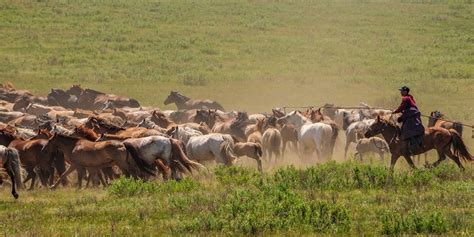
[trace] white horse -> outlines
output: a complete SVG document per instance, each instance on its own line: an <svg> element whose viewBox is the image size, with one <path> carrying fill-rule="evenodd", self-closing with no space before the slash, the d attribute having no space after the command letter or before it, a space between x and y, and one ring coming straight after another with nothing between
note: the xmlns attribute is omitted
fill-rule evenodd
<svg viewBox="0 0 474 237"><path fill-rule="evenodd" d="M353 123L348 126L345 132L346 134L346 140L344 154L344 158L346 159L349 146L352 143L357 143L356 135L357 131L361 131L361 132L365 133L369 127L369 126L375 122L375 119L367 119L369 120L365 120Z"/></svg>
<svg viewBox="0 0 474 237"><path fill-rule="evenodd" d="M136 138L131 138L123 141L123 143L141 170L154 176L155 166L156 165L162 173L164 178L168 179L170 173L175 180L180 180L180 172L192 172L192 169L207 169L200 164L193 161L189 160L179 144L179 141L174 139L161 136L148 136L150 137Z"/></svg>
<svg viewBox="0 0 474 237"><path fill-rule="evenodd" d="M167 132L171 137L179 140L185 144L187 144L190 138L196 136L201 136L204 134L203 133L199 131L189 127L179 126L175 126L177 127L173 127L169 133Z"/></svg>
<svg viewBox="0 0 474 237"><path fill-rule="evenodd" d="M210 161L214 160L219 163L229 166L234 164L237 158L234 152L234 140L231 135L225 134L212 133L200 136L195 136L190 138L186 145L186 150L187 154L191 160L194 160L199 162Z"/></svg>
<svg viewBox="0 0 474 237"><path fill-rule="evenodd" d="M294 111L279 119L278 120L279 123L289 124L287 123L293 124L296 128L298 135L298 140L300 144L300 153L303 152L307 153L307 152L315 150L319 158L324 157L328 157L332 152L333 145L331 145L332 138L333 134L333 130L331 126L327 124L319 122L314 124L305 117L298 111Z"/></svg>

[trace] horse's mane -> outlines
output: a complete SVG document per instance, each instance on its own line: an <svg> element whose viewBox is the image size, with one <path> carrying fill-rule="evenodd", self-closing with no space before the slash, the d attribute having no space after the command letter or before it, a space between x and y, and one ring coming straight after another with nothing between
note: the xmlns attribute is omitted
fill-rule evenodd
<svg viewBox="0 0 474 237"><path fill-rule="evenodd" d="M96 141L99 137L93 130L88 128L83 125L79 125L81 126L76 126L75 129L76 134L77 134L87 139L92 141Z"/></svg>
<svg viewBox="0 0 474 237"><path fill-rule="evenodd" d="M176 92L176 94L179 98L180 97L186 101L190 100L192 98L190 98L186 96L185 96L182 94L178 92Z"/></svg>
<svg viewBox="0 0 474 237"><path fill-rule="evenodd" d="M125 130L125 128L118 126L108 122L103 119L99 117L93 116L92 115L89 119L93 122L97 123L97 125L101 126L107 129L121 130Z"/></svg>

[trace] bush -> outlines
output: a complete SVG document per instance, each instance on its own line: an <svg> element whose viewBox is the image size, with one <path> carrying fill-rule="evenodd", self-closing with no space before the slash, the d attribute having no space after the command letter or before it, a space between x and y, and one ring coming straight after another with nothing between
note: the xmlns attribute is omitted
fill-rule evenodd
<svg viewBox="0 0 474 237"><path fill-rule="evenodd" d="M107 190L109 194L120 197L128 197L135 196L141 194L148 193L152 193L156 192L158 188L156 184L151 182L146 182L142 180L138 180L122 177L116 180L109 186Z"/></svg>
<svg viewBox="0 0 474 237"><path fill-rule="evenodd" d="M224 195L221 200L208 208L209 212L200 214L197 218L180 226L179 231L220 231L236 233L251 234L260 233L266 231L290 230L329 233L346 233L350 231L351 223L349 215L347 210L339 205L322 202L309 201L299 195L280 185L263 185L261 189L257 189L237 188Z"/></svg>
<svg viewBox="0 0 474 237"><path fill-rule="evenodd" d="M245 185L250 183L253 184L257 184L262 181L263 175L253 169L235 166L218 166L214 171L215 176L217 180L222 184L227 185Z"/></svg>
<svg viewBox="0 0 474 237"><path fill-rule="evenodd" d="M412 211L407 216L403 216L396 212L392 211L387 211L380 214L379 217L382 223L382 234L392 235L395 234L406 234L429 233L440 234L448 231L451 228L443 214L439 212L425 213L420 213L416 211Z"/></svg>
<svg viewBox="0 0 474 237"><path fill-rule="evenodd" d="M188 192L196 189L200 187L200 183L189 178L185 178L179 182L173 180L160 183L150 182L122 177L116 180L109 186L107 190L109 194L120 197L129 197L144 194L148 194L160 192L172 193L179 192Z"/></svg>

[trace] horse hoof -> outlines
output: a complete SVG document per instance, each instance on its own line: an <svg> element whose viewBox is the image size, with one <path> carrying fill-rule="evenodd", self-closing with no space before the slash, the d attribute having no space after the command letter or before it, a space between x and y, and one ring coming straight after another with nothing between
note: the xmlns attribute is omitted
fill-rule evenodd
<svg viewBox="0 0 474 237"><path fill-rule="evenodd" d="M16 193L14 193L12 194L15 199L18 199L19 195Z"/></svg>

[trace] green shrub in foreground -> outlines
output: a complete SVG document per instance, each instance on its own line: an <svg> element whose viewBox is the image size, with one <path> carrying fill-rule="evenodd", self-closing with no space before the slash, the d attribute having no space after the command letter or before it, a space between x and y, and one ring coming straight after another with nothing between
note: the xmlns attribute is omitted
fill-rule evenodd
<svg viewBox="0 0 474 237"><path fill-rule="evenodd" d="M421 213L416 211L412 211L404 216L399 213L392 211L386 211L380 214L379 213L379 218L382 223L382 234L386 234L390 235L397 234L409 234L426 233L430 233L439 234L448 232L450 228L450 224L446 220L443 214L439 212L425 213Z"/></svg>
<svg viewBox="0 0 474 237"><path fill-rule="evenodd" d="M114 181L107 189L108 193L114 196L123 197L129 197L144 194L149 194L159 192L173 193L174 192L187 192L195 189L199 187L200 183L189 178L185 178L179 182L171 180L164 182L150 182L122 177Z"/></svg>
<svg viewBox="0 0 474 237"><path fill-rule="evenodd" d="M224 195L221 200L208 208L208 212L202 213L192 221L186 222L177 229L181 232L188 232L217 231L250 234L265 232L271 232L283 230L307 232L336 233L346 233L350 231L351 221L347 210L339 205L322 202L317 202L308 200L280 185L264 185L259 189L237 188L233 189Z"/></svg>

